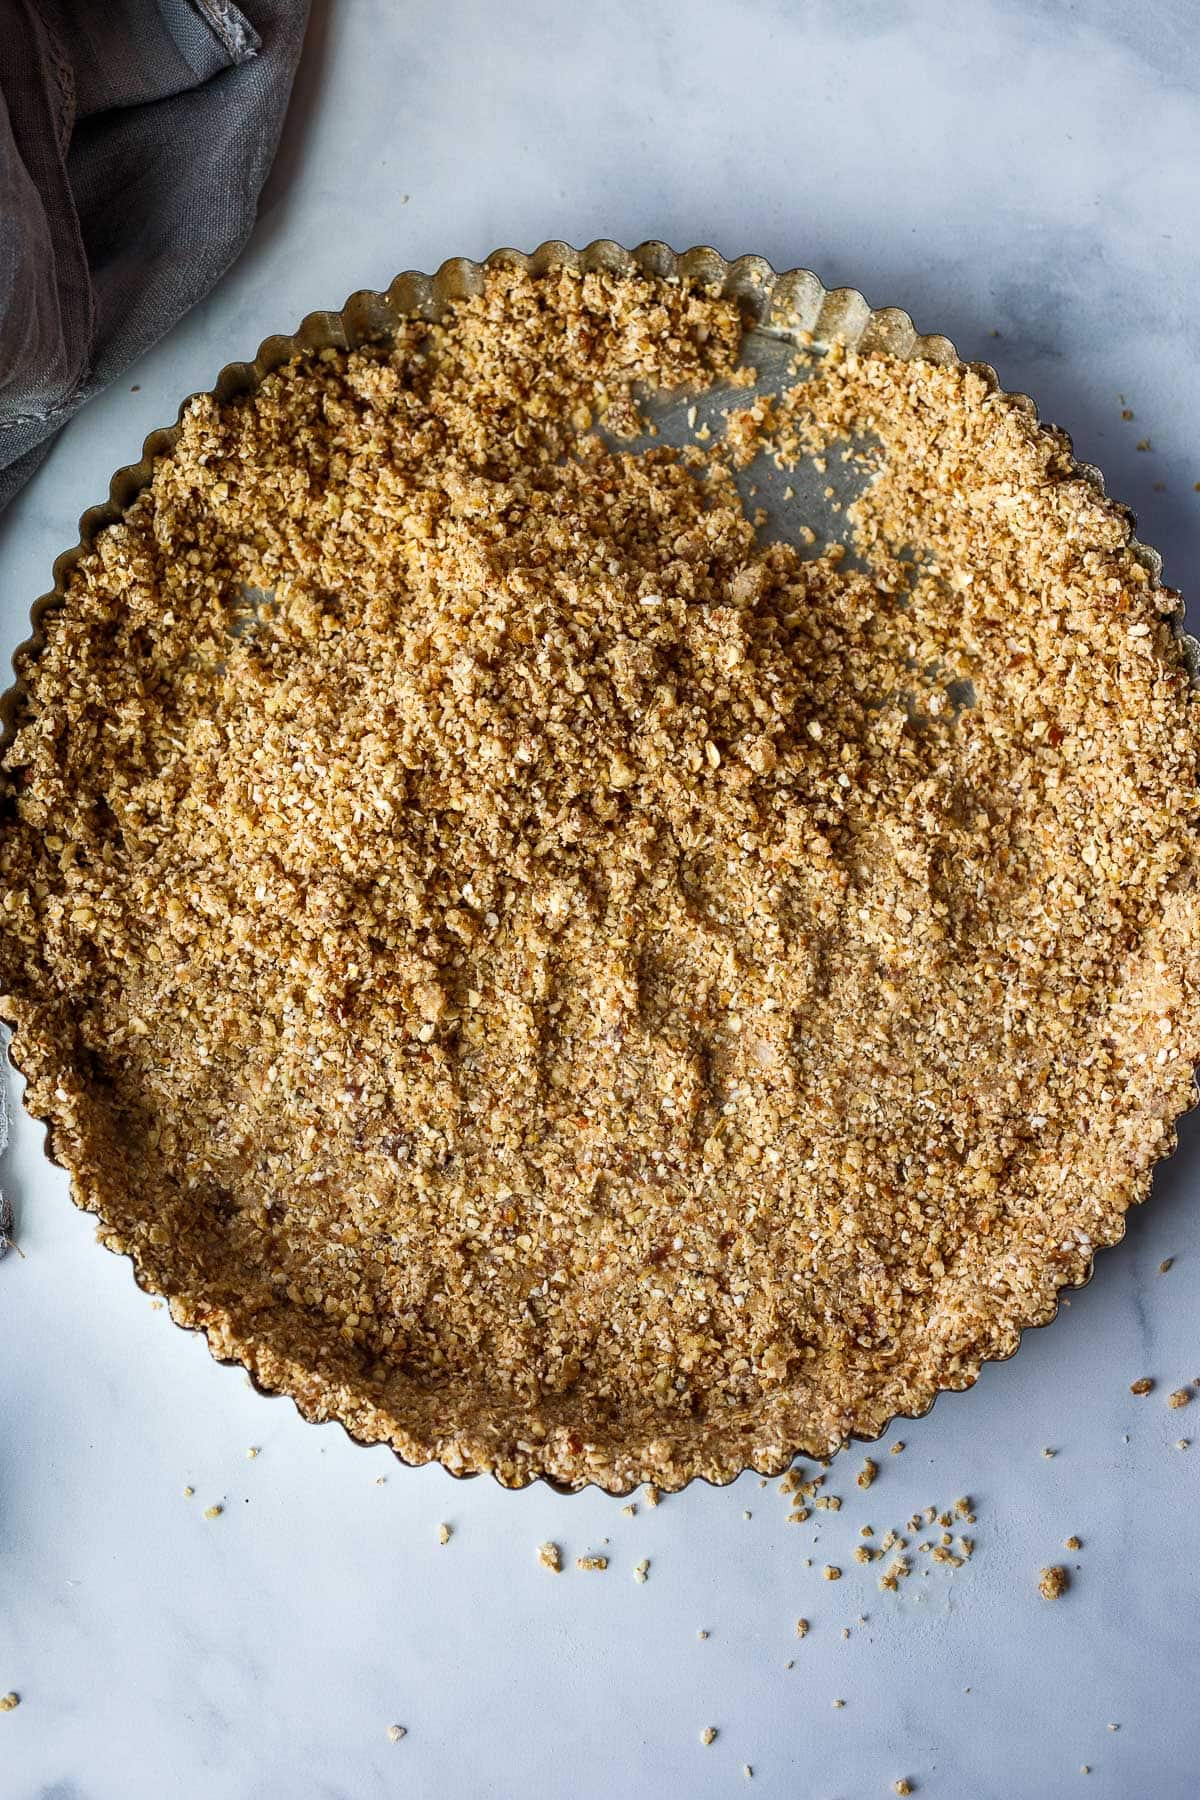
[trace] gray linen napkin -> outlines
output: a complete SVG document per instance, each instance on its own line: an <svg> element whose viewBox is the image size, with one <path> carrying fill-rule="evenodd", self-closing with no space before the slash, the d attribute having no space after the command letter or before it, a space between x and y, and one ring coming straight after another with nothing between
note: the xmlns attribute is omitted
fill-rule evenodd
<svg viewBox="0 0 1200 1800"><path fill-rule="evenodd" d="M240 252L251 229L261 188L276 149L304 33L309 0L169 0L0 0L0 510L32 474L65 421L141 354L207 292Z"/></svg>

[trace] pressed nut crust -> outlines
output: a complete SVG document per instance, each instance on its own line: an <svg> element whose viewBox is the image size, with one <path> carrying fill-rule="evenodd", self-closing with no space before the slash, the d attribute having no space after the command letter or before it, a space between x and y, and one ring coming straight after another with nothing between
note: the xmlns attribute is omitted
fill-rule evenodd
<svg viewBox="0 0 1200 1800"><path fill-rule="evenodd" d="M0 982L29 1096L106 1243L263 1385L415 1461L613 1488L779 1469L967 1385L1114 1242L1192 1095L1199 1040L1195 704L1180 649L1120 512L1074 470L1063 441L969 370L832 349L774 403L747 397L736 303L655 278L498 270L438 324L406 323L391 346L299 358L235 402L194 401L149 487L81 560L22 675L28 694L6 765ZM868 481L847 512L855 558L759 540L735 481L748 459L844 455ZM630 449L642 391L728 385L728 430L687 448Z"/></svg>

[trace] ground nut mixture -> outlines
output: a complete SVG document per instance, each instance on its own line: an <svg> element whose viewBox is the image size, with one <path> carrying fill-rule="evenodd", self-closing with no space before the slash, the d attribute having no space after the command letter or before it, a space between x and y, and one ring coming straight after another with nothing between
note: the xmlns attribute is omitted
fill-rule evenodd
<svg viewBox="0 0 1200 1800"><path fill-rule="evenodd" d="M81 563L26 675L31 694L9 755L0 978L30 1093L106 1242L264 1384L415 1459L617 1487L786 1466L970 1382L1120 1231L1192 1090L1199 1040L1195 710L1181 657L1119 513L1073 472L1063 445L970 371L832 352L776 404L752 401L735 369L742 326L734 304L653 279L496 272L437 327L412 322L391 347L298 360L228 406L197 400L149 488ZM847 440L871 477L850 513L857 557L760 540L735 484L750 457L840 456ZM628 447L644 388L701 390L729 379L729 432L680 449Z"/></svg>

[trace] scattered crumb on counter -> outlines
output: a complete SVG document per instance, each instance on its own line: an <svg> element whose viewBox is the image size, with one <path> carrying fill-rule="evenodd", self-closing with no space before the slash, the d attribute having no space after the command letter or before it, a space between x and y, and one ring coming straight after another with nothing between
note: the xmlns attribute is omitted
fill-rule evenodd
<svg viewBox="0 0 1200 1800"><path fill-rule="evenodd" d="M838 1567L834 1565L825 1565L822 1572L824 1578L828 1581L835 1581L840 1579L842 1575L842 1570Z"/></svg>
<svg viewBox="0 0 1200 1800"><path fill-rule="evenodd" d="M259 1456L261 1450L256 1446L249 1446L246 1451L246 1459L253 1460Z"/></svg>
<svg viewBox="0 0 1200 1800"><path fill-rule="evenodd" d="M407 1734L407 1728L399 1724L392 1724L387 1729L387 1736L391 1742L396 1743L402 1740Z"/></svg>
<svg viewBox="0 0 1200 1800"><path fill-rule="evenodd" d="M1153 1379L1149 1377L1141 1377L1130 1384L1130 1393L1140 1397L1148 1394L1152 1391L1155 1384Z"/></svg>
<svg viewBox="0 0 1200 1800"><path fill-rule="evenodd" d="M1071 1551L1079 1551L1082 1547L1082 1540L1076 1535L1073 1534L1064 1541L1064 1547Z"/></svg>
<svg viewBox="0 0 1200 1800"><path fill-rule="evenodd" d="M608 1569L609 1559L603 1555L588 1555L576 1558L576 1566L578 1570L585 1572L602 1572Z"/></svg>
<svg viewBox="0 0 1200 1800"><path fill-rule="evenodd" d="M913 1794L914 1790L910 1781L906 1778L899 1778L893 1784L893 1790L896 1795L901 1796L909 1796Z"/></svg>
<svg viewBox="0 0 1200 1800"><path fill-rule="evenodd" d="M1177 1409L1189 1404L1192 1397L1190 1390L1181 1387L1169 1394L1167 1398L1167 1404L1170 1408Z"/></svg>
<svg viewBox="0 0 1200 1800"><path fill-rule="evenodd" d="M651 1507L656 1507L660 1504L661 1496L658 1487L652 1484L648 1484L645 1488L644 1493L644 1503Z"/></svg>
<svg viewBox="0 0 1200 1800"><path fill-rule="evenodd" d="M556 1573L561 1571L562 1564L560 1547L556 1543L548 1541L540 1545L537 1552L539 1563L544 1567Z"/></svg>
<svg viewBox="0 0 1200 1800"><path fill-rule="evenodd" d="M1039 1583L1039 1591L1046 1600L1057 1600L1066 1592L1069 1585L1069 1579L1066 1569L1059 1564L1042 1569Z"/></svg>
<svg viewBox="0 0 1200 1800"><path fill-rule="evenodd" d="M182 1492L184 1497L189 1499L193 1497L195 1492L194 1487L188 1485L183 1488Z"/></svg>
<svg viewBox="0 0 1200 1800"><path fill-rule="evenodd" d="M647 1580L650 1567L649 1559L643 1559L634 1567L634 1579L640 1584L644 1584Z"/></svg>
<svg viewBox="0 0 1200 1800"><path fill-rule="evenodd" d="M718 1735L718 1729L711 1725L703 1728L700 1733L700 1740L703 1745L708 1746L712 1744Z"/></svg>
<svg viewBox="0 0 1200 1800"><path fill-rule="evenodd" d="M1165 1274L1170 1270L1174 1262L1174 1257L1167 1257L1161 1261L1158 1267L1159 1274Z"/></svg>
<svg viewBox="0 0 1200 1800"><path fill-rule="evenodd" d="M0 1712L9 1712L14 1710L21 1704L20 1695L14 1691L9 1691L0 1697Z"/></svg>
<svg viewBox="0 0 1200 1800"><path fill-rule="evenodd" d="M810 1629L810 1622L805 1618L799 1618L796 1623L796 1636L803 1639L808 1633Z"/></svg>
<svg viewBox="0 0 1200 1800"><path fill-rule="evenodd" d="M902 1454L906 1447L904 1440L899 1440L890 1447L890 1454L895 1455Z"/></svg>
<svg viewBox="0 0 1200 1800"><path fill-rule="evenodd" d="M452 1535L452 1529L450 1525L444 1521L438 1524L438 1540L439 1544L444 1546L449 1542Z"/></svg>

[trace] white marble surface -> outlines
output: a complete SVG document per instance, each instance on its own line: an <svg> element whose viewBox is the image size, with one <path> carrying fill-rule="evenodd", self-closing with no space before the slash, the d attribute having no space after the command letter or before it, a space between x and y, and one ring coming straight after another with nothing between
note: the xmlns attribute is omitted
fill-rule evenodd
<svg viewBox="0 0 1200 1800"><path fill-rule="evenodd" d="M406 1470L253 1394L135 1289L126 1264L100 1251L23 1116L2 1166L25 1256L0 1263L0 1690L19 1689L24 1703L0 1719L0 1798L52 1800L360 1800L364 1796L713 1796L743 1791L793 1800L870 1800L905 1775L929 1800L1191 1800L1200 1790L1199 1644L1194 1530L1200 1451L1173 1448L1200 1414L1167 1410L1164 1393L1200 1373L1200 1130L1193 1128L1121 1247L1053 1327L917 1425L867 1496L854 1487L857 1454L836 1465L830 1487L847 1499L819 1530L784 1525L785 1502L751 1476L725 1492L697 1487L631 1519L595 1493L568 1499ZM995 0L962 8L918 0L599 1L584 9L528 0L346 0L316 18L282 158L249 253L209 301L67 433L0 527L0 637L11 648L80 512L185 394L307 310L452 254L602 235L757 251L901 305L1024 388L1100 463L1186 590L1200 539L1200 372L1191 317L1200 283L1197 11L1189 0ZM850 1556L861 1523L885 1527L966 1491L977 1499L976 1557L884 1596ZM549 1536L573 1558L611 1538L607 1574L545 1574L533 1552ZM1037 1571L1060 1556L1079 1567L1070 1595L1054 1606L1037 1597ZM1127 1390L1145 1372L1160 1383L1147 1400ZM819 1578L826 1560L847 1568L840 1585Z"/></svg>

